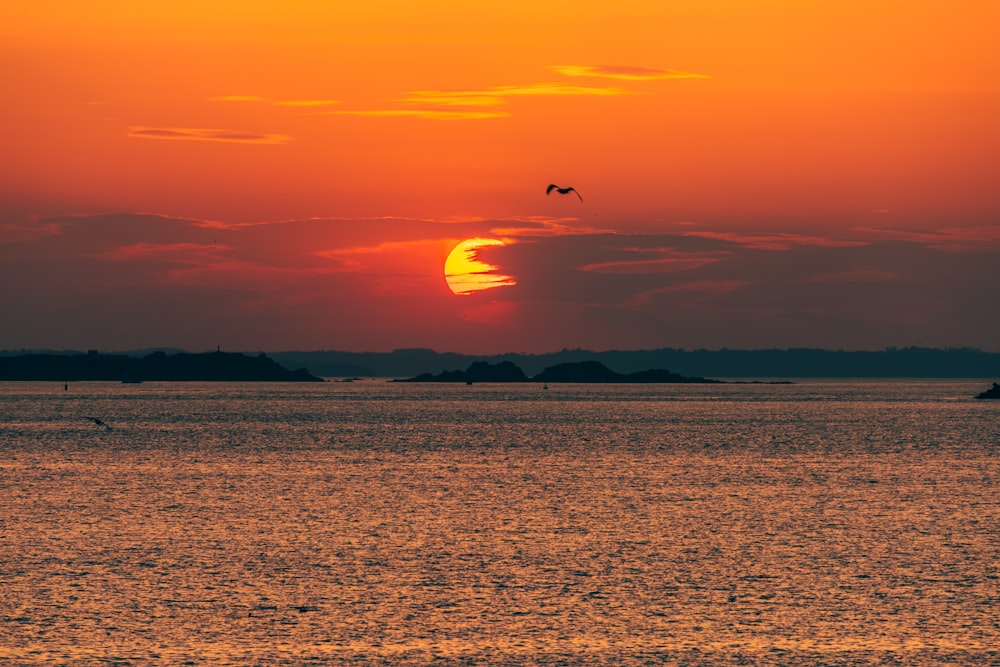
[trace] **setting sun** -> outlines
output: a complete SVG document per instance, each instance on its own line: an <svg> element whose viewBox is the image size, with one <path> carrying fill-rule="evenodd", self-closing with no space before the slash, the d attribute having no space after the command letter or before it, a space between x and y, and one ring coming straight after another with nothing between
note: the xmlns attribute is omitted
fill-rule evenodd
<svg viewBox="0 0 1000 667"><path fill-rule="evenodd" d="M506 245L503 241L486 238L472 238L459 243L450 253L445 263L444 272L449 289L456 295L466 295L494 288L517 284L513 277L497 273L499 268L478 259L478 250L485 247Z"/></svg>

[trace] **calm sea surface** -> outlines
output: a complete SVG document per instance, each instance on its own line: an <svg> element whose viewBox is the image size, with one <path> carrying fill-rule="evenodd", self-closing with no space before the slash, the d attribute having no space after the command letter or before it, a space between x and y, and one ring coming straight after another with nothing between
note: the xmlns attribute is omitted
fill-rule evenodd
<svg viewBox="0 0 1000 667"><path fill-rule="evenodd" d="M815 382L781 385L551 386L402 384L368 380L308 385L177 383L115 384L0 383L0 665L878 665L1000 665L1000 403L971 399L989 384L981 381Z"/></svg>

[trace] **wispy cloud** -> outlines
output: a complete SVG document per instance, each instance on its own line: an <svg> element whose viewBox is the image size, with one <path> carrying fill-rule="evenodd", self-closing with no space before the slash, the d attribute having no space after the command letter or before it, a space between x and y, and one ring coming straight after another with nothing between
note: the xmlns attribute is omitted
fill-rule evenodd
<svg viewBox="0 0 1000 667"><path fill-rule="evenodd" d="M281 134L263 134L220 129L200 128L156 127L134 126L129 128L127 136L135 138L169 140L210 141L228 143L263 144L281 144L289 142L291 137Z"/></svg>
<svg viewBox="0 0 1000 667"><path fill-rule="evenodd" d="M609 234L616 233L616 229L594 227L580 224L579 218L554 218L542 216L525 216L513 222L521 223L491 227L490 233L497 236L514 237L538 237L561 236L573 236L593 234Z"/></svg>
<svg viewBox="0 0 1000 667"><path fill-rule="evenodd" d="M861 268L856 270L841 272L824 274L811 277L809 280L813 282L828 283L868 283L883 282L898 279L900 275L893 272L872 268Z"/></svg>
<svg viewBox="0 0 1000 667"><path fill-rule="evenodd" d="M798 246L812 246L832 248L837 247L852 247L870 245L867 241L850 240L798 234L782 233L758 234L749 234L738 232L722 232L699 231L695 232L682 232L682 236L706 238L725 241L748 248L766 250L786 250Z"/></svg>
<svg viewBox="0 0 1000 667"><path fill-rule="evenodd" d="M410 252L440 245L440 241L436 239L420 239L411 241L397 241L384 242L371 245L350 246L315 252L318 256L330 258L337 258L350 255L378 255L405 252Z"/></svg>
<svg viewBox="0 0 1000 667"><path fill-rule="evenodd" d="M542 82L533 84L521 85L500 86L477 90L451 91L425 90L412 91L398 101L414 104L428 104L444 106L493 106L502 104L512 97L577 96L615 96L633 94L634 91L616 87L579 86L555 82Z"/></svg>
<svg viewBox="0 0 1000 667"><path fill-rule="evenodd" d="M387 280L395 279L404 276L409 278L420 277L427 278L429 267L442 265L447 255L460 240L445 238L416 238L408 241L390 241L349 245L334 247L312 252L311 254L334 262L328 269L332 272L375 275Z"/></svg>
<svg viewBox="0 0 1000 667"><path fill-rule="evenodd" d="M698 79L713 78L709 75L701 74L672 69L658 69L633 66L593 65L556 65L549 68L562 75L574 77L592 77L631 81L641 81L671 79Z"/></svg>
<svg viewBox="0 0 1000 667"><path fill-rule="evenodd" d="M202 244L181 242L173 243L153 243L144 242L126 246L121 246L100 254L96 256L114 261L128 261L145 260L158 257L175 259L186 257L215 255L225 250L231 250L231 246L222 246L215 244Z"/></svg>
<svg viewBox="0 0 1000 667"><path fill-rule="evenodd" d="M648 247L634 246L619 249L628 257L608 261L589 263L578 267L578 270L599 273L634 274L649 274L693 270L719 261L731 255L730 251L685 251L670 247Z"/></svg>
<svg viewBox="0 0 1000 667"><path fill-rule="evenodd" d="M507 111L485 108L503 105L512 97L577 96L609 96L631 94L627 89L608 87L577 86L558 83L538 83L518 86L503 86L474 90L454 90L450 91L430 90L412 91L393 101L404 104L407 108L341 109L319 112L325 115L335 115L392 118L415 118L450 121L455 120L477 120L501 118L511 115Z"/></svg>
<svg viewBox="0 0 1000 667"><path fill-rule="evenodd" d="M260 103L278 106L307 107L327 106L340 104L342 100L326 99L314 99L280 100L272 99L258 96L240 95L231 95L227 96L218 96L209 98L210 101L220 102L253 103Z"/></svg>
<svg viewBox="0 0 1000 667"><path fill-rule="evenodd" d="M878 236L883 239L913 242L932 248L951 251L982 250L996 247L1000 242L1000 227L995 226L965 227L953 227L934 230L926 230L880 227L862 227L855 230L861 232Z"/></svg>
<svg viewBox="0 0 1000 667"><path fill-rule="evenodd" d="M327 115L337 115L371 117L400 117L419 118L433 120L473 120L499 118L509 116L508 112L495 111L448 110L433 109L364 109L360 110L342 110L322 112Z"/></svg>
<svg viewBox="0 0 1000 667"><path fill-rule="evenodd" d="M174 242L145 242L124 245L91 255L95 259L144 267L150 271L148 279L159 284L228 286L232 287L254 285L256 289L266 290L313 278L353 270L337 263L322 266L297 264L285 266L280 257L261 258L236 245L212 243Z"/></svg>
<svg viewBox="0 0 1000 667"><path fill-rule="evenodd" d="M30 222L12 221L7 221L0 218L0 246L31 242L49 236L54 236L60 234L63 226L56 222L35 220Z"/></svg>

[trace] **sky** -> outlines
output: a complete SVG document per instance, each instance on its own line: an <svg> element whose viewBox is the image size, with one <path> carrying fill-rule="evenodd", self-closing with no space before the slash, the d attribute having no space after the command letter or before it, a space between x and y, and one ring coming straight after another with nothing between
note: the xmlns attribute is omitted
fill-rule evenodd
<svg viewBox="0 0 1000 667"><path fill-rule="evenodd" d="M912 345L1000 350L1000 50L996 43L1000 4L990 0L621 0L617 2L304 1L6 0L0 14L0 349L184 349L385 351L414 347L479 354L587 349L819 347L857 350ZM576 191L545 193L550 183Z"/></svg>

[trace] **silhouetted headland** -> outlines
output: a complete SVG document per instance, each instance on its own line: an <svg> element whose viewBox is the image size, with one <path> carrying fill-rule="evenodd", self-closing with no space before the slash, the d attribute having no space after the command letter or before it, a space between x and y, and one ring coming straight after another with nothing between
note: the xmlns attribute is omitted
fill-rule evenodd
<svg viewBox="0 0 1000 667"><path fill-rule="evenodd" d="M599 351L571 349L539 354L512 353L477 355L442 352L426 349L402 349L386 352L313 351L309 352L267 351L277 362L289 368L307 367L312 373L325 377L363 376L397 378L466 368L475 361L494 363L509 361L520 367L529 377L559 363L596 360L621 373L629 373L654 368L666 368L678 374L721 378L893 378L972 378L995 379L1000 372L1000 352L986 352L970 348L941 349L910 347L870 351L825 350L819 349L720 350L663 348L651 350L617 350Z"/></svg>
<svg viewBox="0 0 1000 667"><path fill-rule="evenodd" d="M85 354L31 354L18 356L0 357L0 380L71 381L120 381L132 383L142 381L234 381L289 382L323 382L322 378L312 376L304 367L291 372L264 354L254 356L225 352L169 354L159 351L140 358L121 354L102 354L92 351Z"/></svg>
<svg viewBox="0 0 1000 667"><path fill-rule="evenodd" d="M527 377L519 367L511 362L505 361L494 365L487 362L474 362L467 370L446 371L436 375L425 373L412 378L393 380L397 382L464 382L468 383L487 382L599 383L719 383L722 381L698 377L688 377L660 369L654 369L625 374L618 373L608 368L598 361L589 361L562 363L545 369L537 375L531 378Z"/></svg>
<svg viewBox="0 0 1000 667"><path fill-rule="evenodd" d="M1000 399L1000 384L994 382L991 388L977 395L975 398L980 399Z"/></svg>

